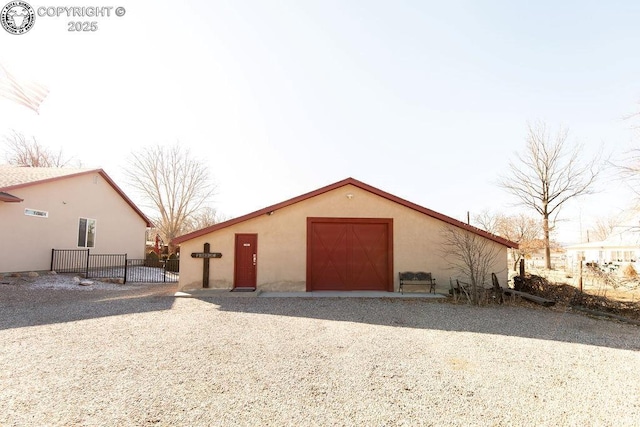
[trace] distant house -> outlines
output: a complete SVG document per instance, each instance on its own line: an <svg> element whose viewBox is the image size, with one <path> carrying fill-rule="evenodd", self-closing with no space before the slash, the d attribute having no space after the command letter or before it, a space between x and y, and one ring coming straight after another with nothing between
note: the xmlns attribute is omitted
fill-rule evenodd
<svg viewBox="0 0 640 427"><path fill-rule="evenodd" d="M580 243L566 247L568 260L570 267L574 267L578 265L580 260L586 263L590 263L610 270L614 270L623 265L633 263L636 268L640 258L640 227L634 226L623 226L614 228L614 230L605 240L592 242Z"/></svg>
<svg viewBox="0 0 640 427"><path fill-rule="evenodd" d="M543 239L535 239L527 243L527 245L529 250L525 257L525 264L527 269L532 268L544 268L546 264L545 245ZM550 244L550 261L552 269L563 268L566 264L566 251L564 247L551 239Z"/></svg>
<svg viewBox="0 0 640 427"><path fill-rule="evenodd" d="M398 272L411 271L431 272L438 287L448 289L450 276L456 277L456 272L451 270L444 248L443 230L448 227L475 235L498 253L490 271L496 273L503 286L507 286L507 249L517 244L398 197L351 178L335 183L243 216L223 222L174 239L174 243L180 245L181 257L179 287L183 289L202 288L206 275L205 265L210 264L208 280L204 285L213 288L232 290L236 288L279 291L349 291L358 290L395 292L399 286ZM223 256L203 261L205 247Z"/></svg>
<svg viewBox="0 0 640 427"><path fill-rule="evenodd" d="M49 270L52 249L90 249L92 253L125 253L132 258L145 258L145 233L151 222L102 169L36 168L0 165L0 273Z"/></svg>

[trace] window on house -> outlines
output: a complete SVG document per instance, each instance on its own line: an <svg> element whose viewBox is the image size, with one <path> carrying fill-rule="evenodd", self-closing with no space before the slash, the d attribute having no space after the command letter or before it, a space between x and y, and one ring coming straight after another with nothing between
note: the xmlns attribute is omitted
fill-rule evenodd
<svg viewBox="0 0 640 427"><path fill-rule="evenodd" d="M78 239L78 247L92 248L95 246L96 224L96 220L84 218L79 218Z"/></svg>
<svg viewBox="0 0 640 427"><path fill-rule="evenodd" d="M621 252L619 251L611 251L611 261L615 262L619 262L622 261L621 258Z"/></svg>

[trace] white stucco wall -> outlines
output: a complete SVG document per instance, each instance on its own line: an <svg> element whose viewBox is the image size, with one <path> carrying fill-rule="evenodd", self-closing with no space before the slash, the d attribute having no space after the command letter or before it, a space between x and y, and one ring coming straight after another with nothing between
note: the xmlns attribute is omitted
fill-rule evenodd
<svg viewBox="0 0 640 427"><path fill-rule="evenodd" d="M95 248L91 248L91 254L127 253L130 258L144 258L146 223L109 184L102 176L97 173L55 180L50 182L14 189L10 193L25 200L20 203L0 203L0 272L12 272L50 270L51 249L77 249L79 217L96 219L96 235ZM25 215L25 208L48 211L48 218L33 217Z"/></svg>
<svg viewBox="0 0 640 427"><path fill-rule="evenodd" d="M451 270L442 250L442 228L448 224L354 186L348 185L275 211L271 216L265 215L233 225L182 243L181 247L180 288L186 290L202 287L202 260L189 257L192 252L202 252L204 243L209 243L213 252L222 252L223 258L210 260L209 288L229 289L233 288L234 262L234 242L236 233L256 233L258 238L257 287L263 290L285 290L306 291L307 217L382 218L393 218L393 263L394 289L398 290L398 271L428 271L433 273L440 291L448 290L450 277L456 277L457 273ZM504 287L507 283L507 247L494 242L490 242L499 252L493 270ZM352 194L353 198L347 198L347 194Z"/></svg>

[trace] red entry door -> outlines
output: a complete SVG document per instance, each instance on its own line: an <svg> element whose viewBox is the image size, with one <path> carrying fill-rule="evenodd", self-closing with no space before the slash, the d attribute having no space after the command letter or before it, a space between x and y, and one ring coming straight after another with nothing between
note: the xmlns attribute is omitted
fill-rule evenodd
<svg viewBox="0 0 640 427"><path fill-rule="evenodd" d="M257 268L257 234L236 234L235 239L235 261L234 284L234 288L256 288Z"/></svg>

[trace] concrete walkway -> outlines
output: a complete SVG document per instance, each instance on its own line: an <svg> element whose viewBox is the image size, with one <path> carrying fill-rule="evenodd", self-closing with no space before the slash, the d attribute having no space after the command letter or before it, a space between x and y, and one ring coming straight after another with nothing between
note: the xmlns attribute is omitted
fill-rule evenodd
<svg viewBox="0 0 640 427"><path fill-rule="evenodd" d="M173 295L177 297L195 298L218 297L246 297L250 298L254 297L267 298L401 298L414 299L418 298L425 299L433 299L446 298L444 294L420 292L406 292L403 294L396 292L364 291L327 291L305 292L280 292L262 291L258 290L253 292L232 292L228 290L214 289L196 289L198 290L178 291Z"/></svg>
<svg viewBox="0 0 640 427"><path fill-rule="evenodd" d="M409 298L446 298L444 295L431 293L422 292L406 293L402 294L398 292L364 291L317 291L315 292L263 292L258 296L263 297L282 297L325 298Z"/></svg>

